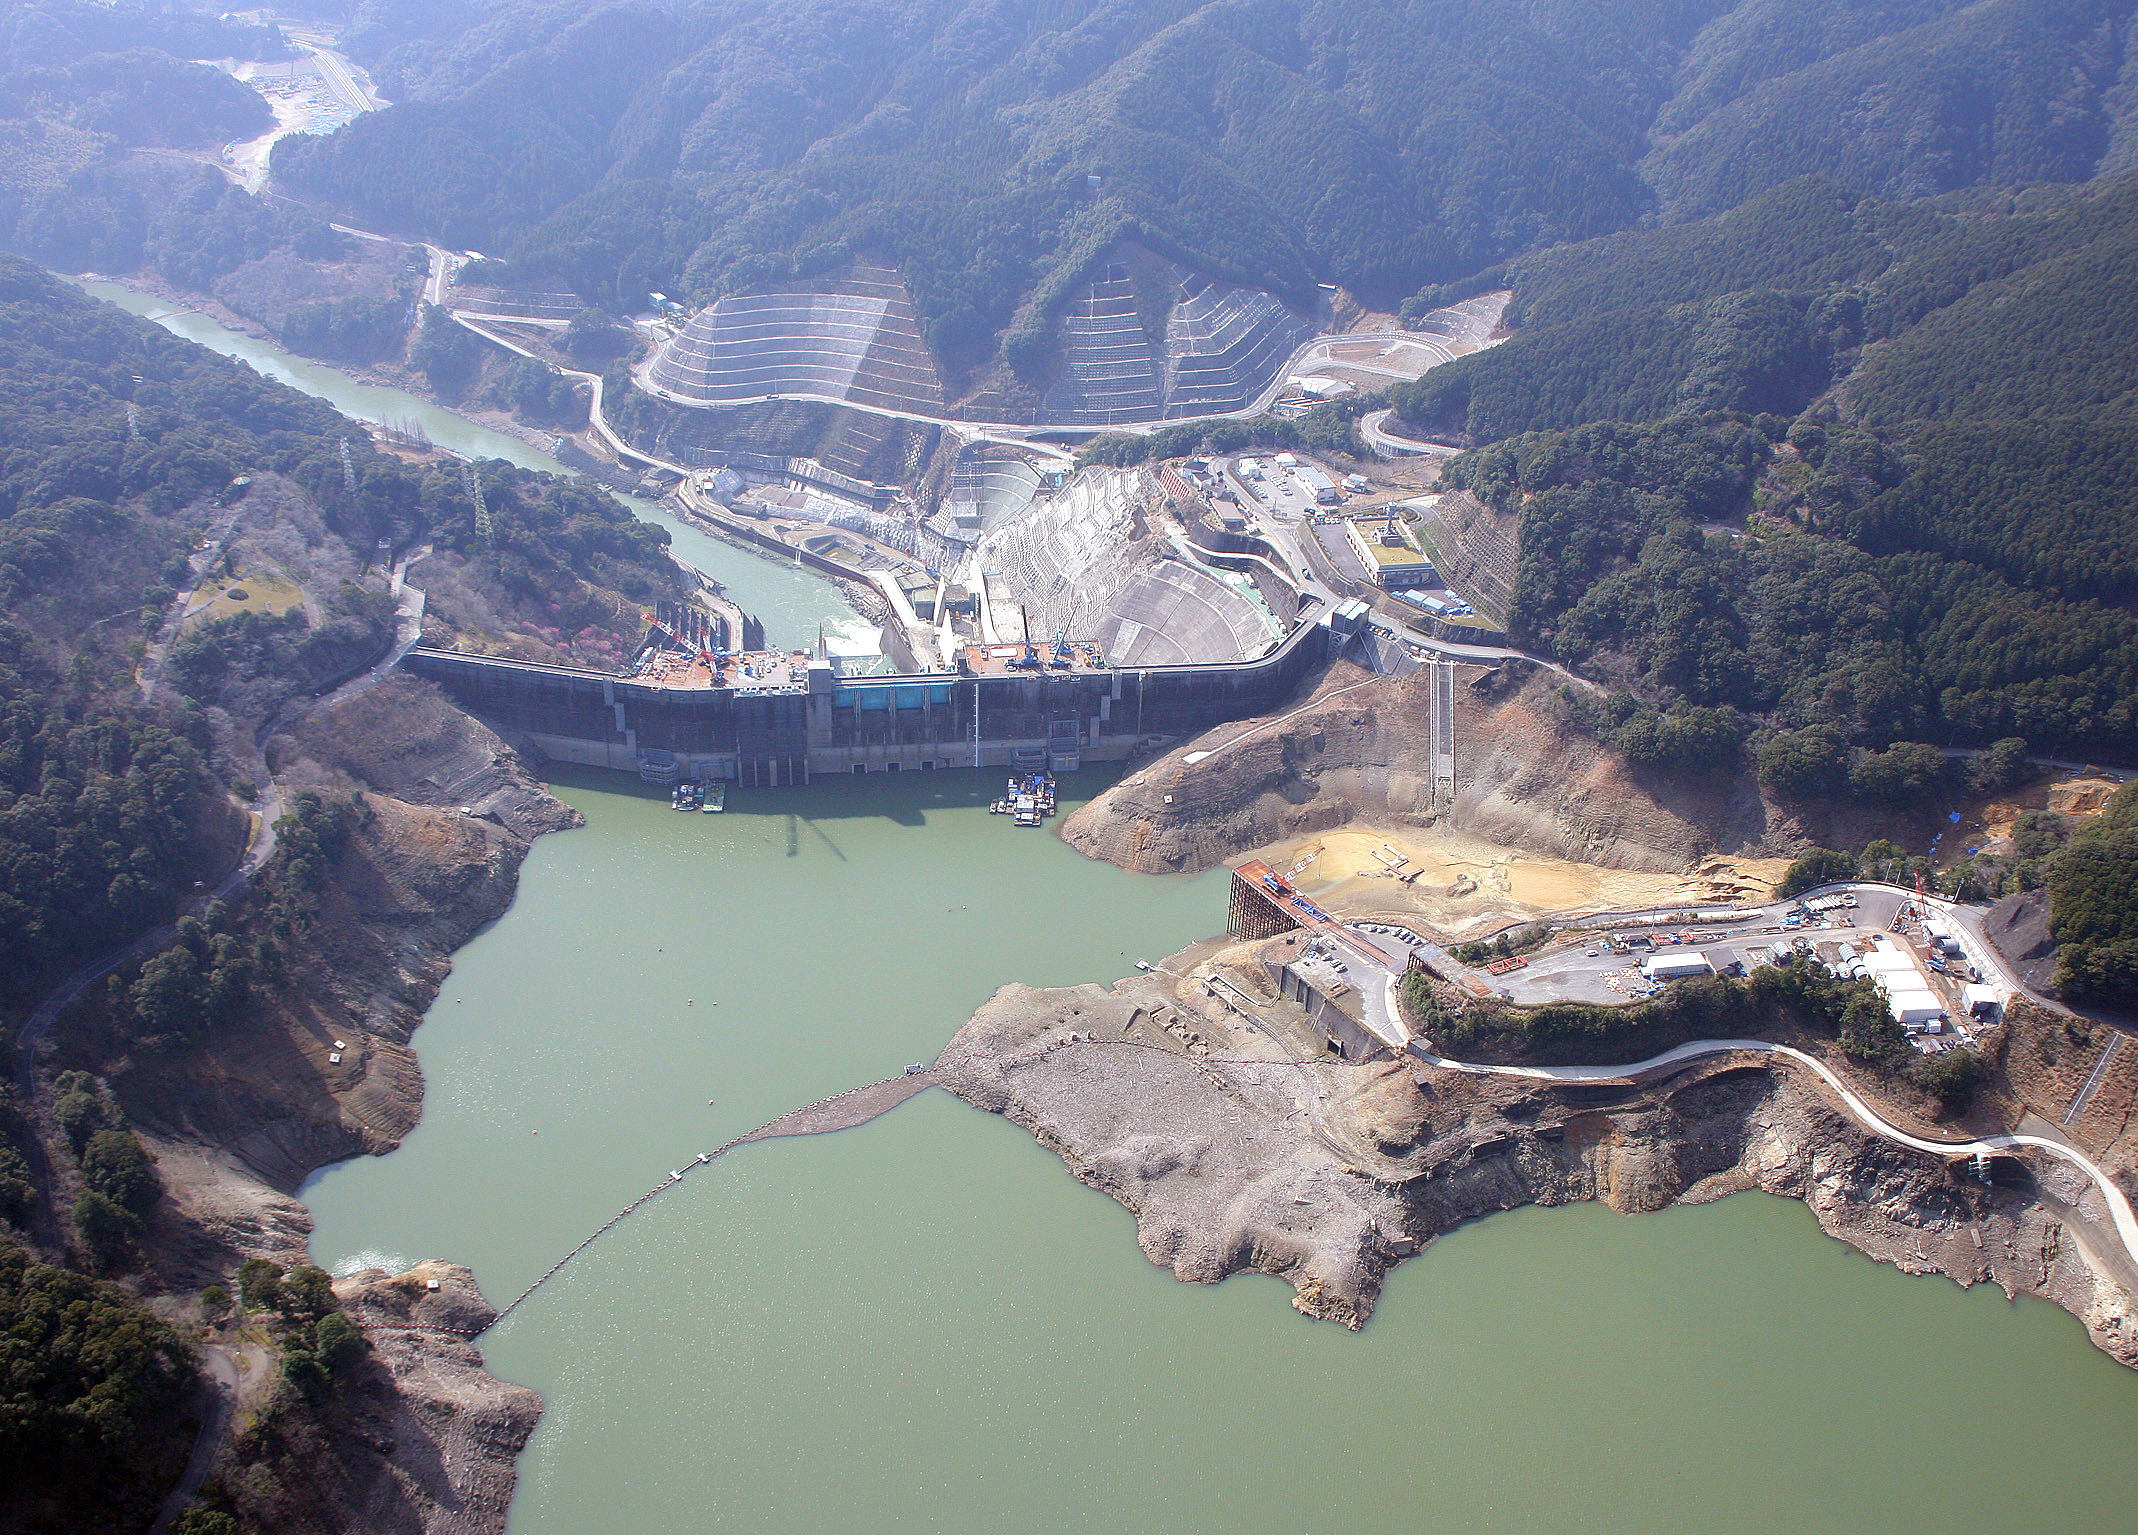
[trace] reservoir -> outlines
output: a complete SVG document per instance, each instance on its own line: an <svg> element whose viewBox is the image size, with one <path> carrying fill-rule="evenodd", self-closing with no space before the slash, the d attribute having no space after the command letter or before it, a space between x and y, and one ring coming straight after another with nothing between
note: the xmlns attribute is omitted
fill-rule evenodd
<svg viewBox="0 0 2138 1535"><path fill-rule="evenodd" d="M1247 1275L1210 1288L1181 1285L1141 1256L1131 1218L1014 1126L933 1091L857 1131L747 1145L621 1223L481 1344L493 1372L542 1391L548 1409L523 1461L511 1528L520 1535L629 1531L1114 1531L2008 1529L2044 1522L2125 1529L2138 1484L2138 1377L2094 1351L2077 1322L2050 1306L1881 1268L1821 1234L1801 1204L1754 1195L1631 1219L1597 1206L1521 1210L1462 1227L1398 1270L1364 1333L1299 1318L1279 1281ZM316 1259L334 1268L442 1257L469 1264L497 1304L685 1159L786 1110L930 1057L998 983L1104 981L1224 926L1224 880L1131 877L985 814L995 777L941 771L734 793L726 816L683 816L621 776L560 777L553 786L589 823L535 845L512 911L466 947L417 1041L428 1086L422 1122L398 1153L331 1168L308 1184ZM787 624L845 611L815 579L705 539L707 570L763 612L746 579L795 580ZM399 395L375 408L445 438L450 417ZM218 350L272 349L220 331Z"/></svg>
<svg viewBox="0 0 2138 1535"><path fill-rule="evenodd" d="M1396 1272L1375 1318L1359 1335L1296 1316L1281 1282L1244 1275L1212 1289L1180 1284L1141 1256L1131 1218L1015 1127L936 1091L852 1132L747 1145L623 1222L481 1343L493 1371L542 1391L549 1409L523 1461L514 1531L1313 1531L1355 1528L1816 1529L2023 1525L2050 1495L2118 1528L2138 1488L2138 1380L2093 1350L2076 1322L2052 1307L1883 1269L1824 1236L1801 1204L1757 1195L1631 1219L1594 1205L1522 1210L1460 1229ZM429 1089L422 1122L397 1154L331 1168L308 1187L316 1258L331 1266L452 1256L500 1303L673 1166L788 1109L930 1057L997 983L1106 979L1223 924L1224 880L1130 877L985 813L979 774L828 779L801 791L740 791L722 818L678 814L623 780L558 782L589 826L538 842L511 913L464 950L418 1041ZM1994 1455L1953 1448L1994 1434Z"/></svg>

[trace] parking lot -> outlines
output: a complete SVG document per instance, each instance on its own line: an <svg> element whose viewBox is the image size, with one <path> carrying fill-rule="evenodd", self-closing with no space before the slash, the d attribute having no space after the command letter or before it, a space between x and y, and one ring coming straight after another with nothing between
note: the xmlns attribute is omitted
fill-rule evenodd
<svg viewBox="0 0 2138 1535"><path fill-rule="evenodd" d="M1569 1000L1613 1005L1653 995L1660 987L1640 973L1641 960L1649 955L1704 954L1716 970L1755 969L1765 958L1752 952L1805 939L1820 958L1830 957L1842 944L1864 944L1873 934L1888 931L1905 898L1895 891L1860 892L1857 907L1839 909L1790 925L1797 902L1784 900L1753 909L1744 921L1660 926L1639 919L1668 915L1664 913L1627 913L1563 945L1528 956L1526 964L1493 978L1507 999L1526 1005ZM1633 941L1614 950L1607 936L1614 931Z"/></svg>
<svg viewBox="0 0 2138 1535"><path fill-rule="evenodd" d="M1316 508L1316 499L1301 480L1269 459L1254 460L1260 471L1259 480L1240 473L1229 465L1225 477L1243 506L1259 509L1283 522L1296 523L1308 517Z"/></svg>

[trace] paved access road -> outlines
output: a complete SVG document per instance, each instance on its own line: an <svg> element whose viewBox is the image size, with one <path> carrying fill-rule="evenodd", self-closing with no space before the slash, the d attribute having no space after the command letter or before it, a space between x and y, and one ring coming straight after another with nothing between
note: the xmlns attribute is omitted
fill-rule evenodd
<svg viewBox="0 0 2138 1535"><path fill-rule="evenodd" d="M203 1487L226 1435L239 1395L239 1375L234 1361L226 1350L216 1344L205 1344L200 1351L210 1395L209 1406L184 1472L165 1500L148 1535L168 1535L176 1520L185 1512Z"/></svg>
<svg viewBox="0 0 2138 1535"><path fill-rule="evenodd" d="M1712 947L1791 943L1800 937L1823 943L1866 943L1876 934L1888 931L1899 907L1908 897L1895 888L1873 887L1860 896L1860 907L1832 912L1830 926L1815 922L1791 930L1782 925L1787 914L1799 904L1795 898L1739 908L1752 914L1727 924L1686 924L1666 931L1692 931L1692 941L1679 945L1661 942L1663 931L1644 925L1640 930L1659 940L1653 953L1700 952ZM1594 942L1589 947L1570 947L1534 958L1528 966L1495 978L1493 983L1520 1006L1564 1000L1580 1000L1609 1005L1632 1000L1632 994L1611 988L1607 977L1618 971L1637 970L1644 953L1616 953ZM1615 912L1555 920L1558 926L1608 928L1624 925L1632 917L1665 916L1674 911L1716 909L1710 901L1640 913Z"/></svg>
<svg viewBox="0 0 2138 1535"><path fill-rule="evenodd" d="M323 81L355 112L360 114L381 108L386 103L366 86L359 70L331 46L328 35L293 29L288 34L290 41L311 57Z"/></svg>
<svg viewBox="0 0 2138 1535"><path fill-rule="evenodd" d="M2131 1273L2138 1273L2138 1220L2127 1197L2103 1169L2068 1143L2041 1135L2001 1134L1966 1140L1935 1140L1913 1134L1884 1118L1822 1061L1796 1048L1765 1041L1739 1039L1693 1041L1641 1062L1616 1066L1506 1066L1465 1062L1432 1054L1418 1042L1409 1051L1427 1064L1472 1075L1496 1075L1559 1083L1588 1083L1634 1079L1699 1058L1736 1053L1779 1058L1815 1074L1837 1095L1853 1117L1879 1136L1918 1151L1951 1159L2021 1150L2038 1151L2064 1161L2081 1171L2099 1190L2131 1268L2123 1281L2129 1286ZM1394 1004L1392 977L1389 1004Z"/></svg>
<svg viewBox="0 0 2138 1535"><path fill-rule="evenodd" d="M375 664L324 695L294 701L255 732L251 774L257 797L251 805L240 805L252 821L250 840L242 857L213 888L194 895L179 914L198 916L213 902L224 900L252 879L271 860L277 843L276 824L284 810L284 792L268 767L266 743L319 708L365 692L389 675L420 637L426 594L404 582L408 567L431 552L428 543L401 561L392 574L397 604L395 641ZM102 977L172 942L177 930L175 918L99 955L69 975L42 1000L26 1020L18 1036L18 1093L24 1106L36 1104L40 1088L38 1061L43 1044L59 1017ZM48 1232L54 1225L50 1160L39 1136L29 1137L33 1179L40 1191L39 1219Z"/></svg>
<svg viewBox="0 0 2138 1535"><path fill-rule="evenodd" d="M1360 435L1365 445L1380 458L1421 457L1450 458L1461 450L1452 447L1397 435L1388 431L1385 425L1395 413L1388 408L1364 414L1359 421Z"/></svg>

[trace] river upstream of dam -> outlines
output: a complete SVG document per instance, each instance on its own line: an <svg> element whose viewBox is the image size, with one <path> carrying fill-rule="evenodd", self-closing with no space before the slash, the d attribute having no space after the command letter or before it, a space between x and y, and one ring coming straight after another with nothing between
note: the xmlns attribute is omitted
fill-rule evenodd
<svg viewBox="0 0 2138 1535"><path fill-rule="evenodd" d="M1598 1206L1520 1210L1462 1227L1395 1272L1362 1334L1297 1316L1281 1283L1253 1275L1208 1288L1179 1284L1140 1255L1131 1218L1015 1127L932 1090L864 1128L745 1146L625 1220L481 1343L490 1369L545 1396L511 1516L517 1535L687 1531L1327 1531L1355 1529L1775 1530L2125 1528L2138 1490L2138 1377L2099 1354L2062 1311L1879 1266L1824 1236L1801 1204L1755 1194L1629 1219ZM510 913L465 948L417 1040L428 1087L422 1122L397 1153L329 1168L307 1186L317 1260L336 1268L441 1257L467 1263L499 1304L672 1167L784 1111L931 1057L997 984L1102 981L1223 927L1224 877L1131 877L985 813L994 778L963 772L840 779L801 789L736 792L725 816L681 815L622 775L570 774L553 785L588 824L535 845ZM844 613L831 587L685 530L678 547L767 617L779 642ZM347 380L191 317L183 331L363 414ZM542 457L404 395L374 406L463 451Z"/></svg>

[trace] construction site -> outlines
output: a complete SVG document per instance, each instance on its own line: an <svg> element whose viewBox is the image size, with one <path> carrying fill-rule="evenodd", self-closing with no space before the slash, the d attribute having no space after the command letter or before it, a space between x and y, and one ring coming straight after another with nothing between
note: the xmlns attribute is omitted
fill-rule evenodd
<svg viewBox="0 0 2138 1535"><path fill-rule="evenodd" d="M1109 250L1052 310L1052 361L1039 384L957 380L935 355L899 272L858 258L827 274L730 293L694 313L661 295L633 322L643 350L632 377L644 394L627 441L597 418L593 435L643 471L636 490L661 495L706 530L836 580L866 621L881 628L888 670L904 676L958 672L970 646L1079 643L1123 669L1241 664L1271 655L1304 623L1325 623L1345 603L1365 602L1391 659L1420 640L1496 641L1505 604L1496 563L1462 586L1473 561L1440 558L1426 515L1388 502L1431 485L1433 469L1399 457L1348 475L1289 453L1266 465L1195 460L1131 469L1079 466L1064 444L1103 430L1146 431L1170 422L1302 409L1347 390L1405 379L1494 342L1506 294L1486 294L1408 322L1368 314L1331 289L1309 314L1271 294L1199 275L1131 243ZM572 295L466 285L447 261L446 309L480 334L562 368L556 339L574 311ZM1348 538L1338 517L1352 500L1381 508L1393 541ZM746 614L726 648L747 649Z"/></svg>
<svg viewBox="0 0 2138 1535"><path fill-rule="evenodd" d="M1233 869L1226 933L1235 939L1283 941L1256 953L1281 997L1297 1002L1328 1052L1355 1061L1381 1050L1417 1053L1431 1044L1417 1041L1395 997L1406 973L1419 969L1461 997L1531 1006L1567 1002L1613 1005L1648 1000L1678 981L1799 965L1872 982L1917 1053L1933 1054L1974 1044L2023 990L1995 948L1954 919L1952 903L1877 884L1838 886L1807 898L1714 902L1714 892L1748 887L1713 877L1636 876L1535 858L1526 922L1507 924L1505 900L1494 900L1465 875L1440 896L1432 916L1363 884L1376 875L1407 888L1429 873L1379 834L1355 832L1314 842L1290 862L1252 859ZM1348 867L1362 846L1371 869L1318 869L1325 858ZM1245 988L1234 978L1232 1005L1246 1007Z"/></svg>
<svg viewBox="0 0 2138 1535"><path fill-rule="evenodd" d="M1281 393L1292 357L1316 337L1319 326L1266 292L1210 280L1133 247L1121 249L1061 304L1055 317L1057 356L1053 379L1025 406L990 388L953 402L923 336L909 295L896 271L856 262L842 275L730 294L681 322L666 323L657 350L637 374L642 389L681 406L719 408L781 400L816 401L921 418L994 421L1049 428L1110 428L1251 411ZM1429 350L1401 360L1421 372L1436 359Z"/></svg>
<svg viewBox="0 0 2138 1535"><path fill-rule="evenodd" d="M1259 404L1292 355L1314 334L1310 326L1268 293L1194 277L1168 262L1147 258L1112 261L1071 300L1062 315L1060 379L1045 393L1036 420L1046 425L1106 427L1242 412ZM1146 327L1145 314L1165 314L1163 334Z"/></svg>
<svg viewBox="0 0 2138 1535"><path fill-rule="evenodd" d="M820 400L904 413L939 414L944 406L943 391L905 289L893 271L858 265L847 278L811 286L781 286L723 298L695 316L659 348L641 380L648 391L681 404L714 407L779 399Z"/></svg>
<svg viewBox="0 0 2138 1535"><path fill-rule="evenodd" d="M1320 313L1302 313L1270 294L1207 278L1136 246L1117 247L1057 303L1051 374L1013 410L1002 392L958 395L896 270L856 260L829 274L730 293L694 313L661 296L634 322L644 349L633 379L654 401L633 427L651 446L626 443L594 410L589 440L644 465L638 485L704 531L825 576L882 637L877 676L815 649L767 650L761 625L712 588L652 628L646 646L617 673L541 667L425 648L409 663L554 758L706 782L789 784L832 773L1008 766L1029 772L1124 758L1278 703L1332 658L1349 655L1381 673L1418 669L1434 636L1406 595L1436 604L1453 636L1472 644L1499 638L1469 592L1453 589L1430 555L1419 514L1392 501L1430 485L1434 469L1401 459L1347 473L1289 452L1264 465L1195 459L1130 468L1082 465L1050 437L1265 410L1351 387L1332 367L1365 381L1404 378L1493 341L1505 295L1484 295L1402 328L1325 296ZM465 285L451 259L438 277L449 313L489 339L554 365L571 295ZM1381 516L1388 547L1343 532L1352 501Z"/></svg>

